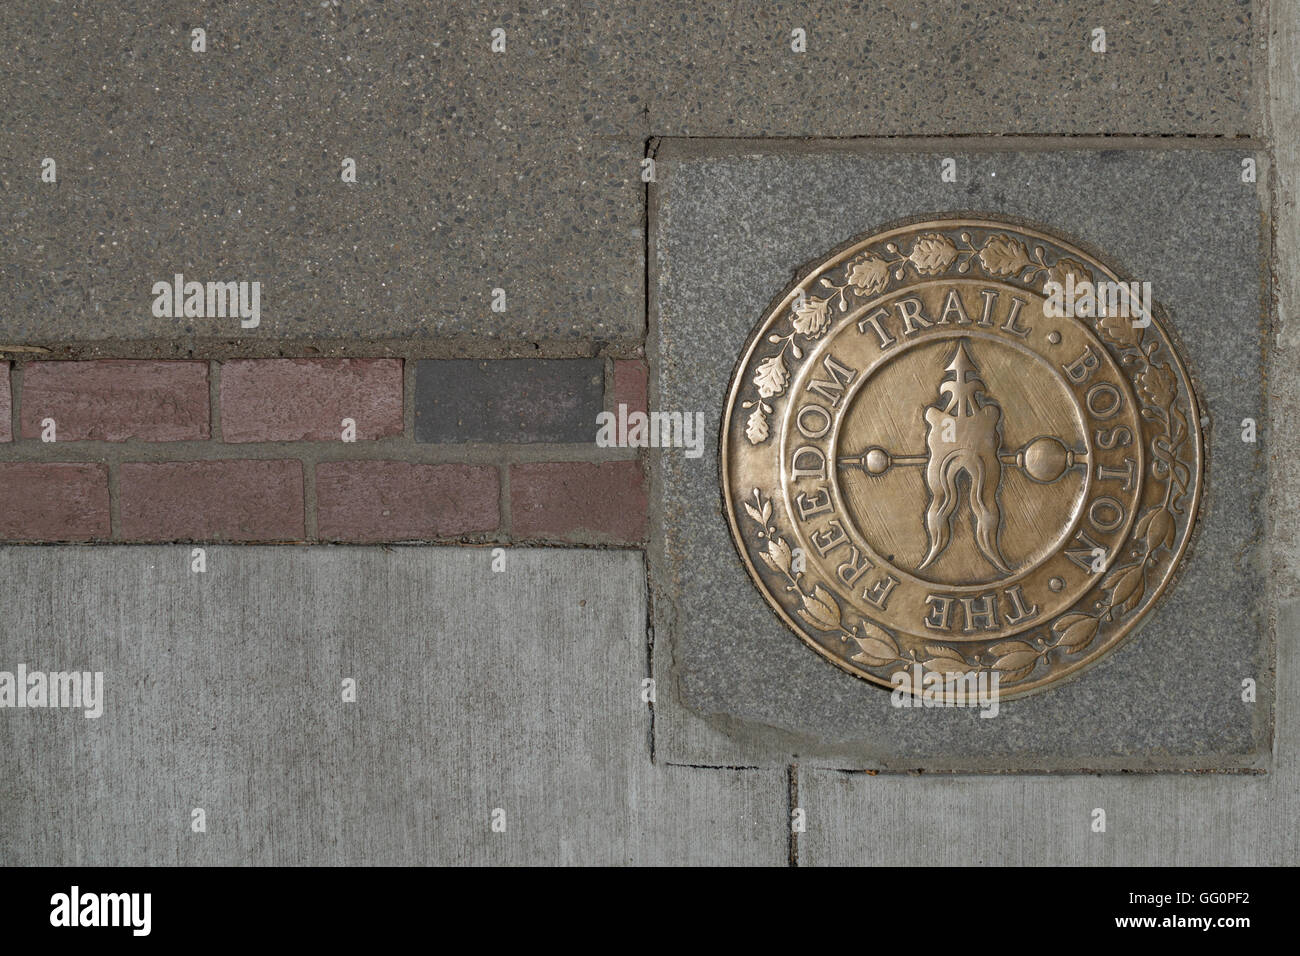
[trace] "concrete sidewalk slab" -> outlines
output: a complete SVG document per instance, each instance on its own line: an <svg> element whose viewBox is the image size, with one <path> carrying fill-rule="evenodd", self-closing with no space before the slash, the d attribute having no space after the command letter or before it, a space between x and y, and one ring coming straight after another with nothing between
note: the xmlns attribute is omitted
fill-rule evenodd
<svg viewBox="0 0 1300 956"><path fill-rule="evenodd" d="M825 4L557 2L517 9L485 4L232 2L216 8L149 3L68 2L52 17L42 3L14 0L0 8L0 77L9 95L0 144L0 174L7 200L0 222L0 255L6 261L0 343L50 345L157 338L188 343L303 341L464 338L466 348L486 342L637 343L644 333L642 156L650 136L844 136L1032 134L1253 135L1259 127L1253 71L1258 14L1248 0L1143 6L1110 0L1082 12L1069 4L1030 9L1010 0L954 6L944 0L829 8ZM261 325L249 330L228 319L155 317L151 288L179 273L191 280L261 282ZM57 162L57 184L40 180L45 158ZM356 183L341 181L343 159L356 159ZM806 53L791 50L794 29L806 30ZM507 312L490 311L497 288L506 290ZM1095 29L1106 30L1106 53L1092 52ZM204 53L192 50L195 28L206 30ZM496 29L503 30L504 52L492 52Z"/></svg>
<svg viewBox="0 0 1300 956"><path fill-rule="evenodd" d="M629 552L509 550L498 573L489 549L210 547L205 573L193 573L189 547L11 547L0 549L0 599L9 610L0 626L0 669L103 671L104 715L90 720L74 709L0 711L0 860L12 865L619 863L785 863L787 785L782 772L695 773L650 762L650 712L640 698L646 660L644 569L640 555ZM357 703L341 702L341 681L356 679ZM190 832L193 808L205 810L207 833ZM491 829L495 809L504 810L505 832Z"/></svg>
<svg viewBox="0 0 1300 956"><path fill-rule="evenodd" d="M1265 776L1193 775L1102 778L1092 776L1005 778L878 776L819 771L800 775L800 801L809 827L797 840L800 866L1293 866L1300 853L1300 840L1294 827L1295 791ZM1096 808L1106 811L1106 832L1091 830Z"/></svg>
<svg viewBox="0 0 1300 956"><path fill-rule="evenodd" d="M659 152L660 181L652 194L654 280L652 375L656 408L702 412L710 430L707 455L698 461L662 453L650 512L663 522L651 548L656 624L656 677L676 693L660 697L659 747L669 762L775 766L790 761L836 768L963 770L1239 769L1266 765L1271 731L1271 652L1263 554L1264 445L1242 443L1239 422L1265 415L1263 352L1267 320L1267 232L1259 185L1241 182L1242 160L1265 158L1232 149L1166 150L1145 148L966 152L939 146L936 152L843 143L778 144L760 149L747 141L664 141ZM995 720L980 720L973 711L902 711L890 707L889 694L824 663L773 617L740 566L719 504L716 431L735 358L754 323L800 268L841 243L890 221L960 211L1025 218L1098 249L1130 274L1149 281L1184 343L1208 419L1206 494L1196 542L1175 588L1132 640L1081 676L1038 695L1005 703ZM957 159L958 183L942 183L938 170L945 155ZM1241 680L1259 681L1259 703L1242 703Z"/></svg>
<svg viewBox="0 0 1300 956"><path fill-rule="evenodd" d="M807 0L775 4L752 0L729 0L719 3L591 3L582 12L583 44L574 51L588 79L581 92L585 112L602 116L611 133L642 117L653 133L666 136L828 136L1068 134L1197 134L1239 136L1259 129L1254 81L1256 5L1246 0L1140 5L1114 0L1086 4L911 0L905 3L828 4ZM1105 30L1106 53L1094 52L1095 29ZM794 53L795 28L804 31L805 53Z"/></svg>
<svg viewBox="0 0 1300 956"><path fill-rule="evenodd" d="M240 2L213 8L135 2L122 4L72 3L54 18L41 3L9 3L0 14L1 75L11 95L0 143L0 168L6 194L0 254L6 262L0 342L40 345L160 337L170 339L374 340L396 337L635 342L643 337L643 187L638 174L645 136L594 138L572 115L557 84L567 73L556 16L515 16L506 55L491 53L490 11L411 3L329 5ZM154 317L150 288L177 273L191 280L261 282L261 324L251 330L230 319ZM43 158L57 160L58 183L40 181ZM193 28L206 29L206 52L191 50ZM356 159L356 183L342 181L343 159ZM493 288L506 290L506 312L492 312Z"/></svg>

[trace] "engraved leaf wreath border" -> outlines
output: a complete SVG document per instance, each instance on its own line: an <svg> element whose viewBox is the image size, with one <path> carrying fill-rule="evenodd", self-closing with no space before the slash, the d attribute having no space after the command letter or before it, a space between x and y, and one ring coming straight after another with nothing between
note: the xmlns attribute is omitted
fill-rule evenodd
<svg viewBox="0 0 1300 956"><path fill-rule="evenodd" d="M785 589L798 596L797 616L811 627L854 641L859 650L849 659L875 669L916 664L948 681L967 671L999 672L1001 684L1026 681L1053 648L1076 656L1092 645L1104 623L1116 622L1137 609L1146 593L1149 572L1160 563L1162 551L1171 558L1191 479L1191 467L1180 457L1190 433L1186 417L1177 406L1176 376L1170 366L1152 361L1160 342L1145 342L1145 331L1121 316L1096 317L1093 325L1102 338L1120 351L1122 364L1139 367L1135 376L1144 418L1159 429L1150 439L1153 479L1164 484L1163 501L1147 510L1134 526L1133 540L1143 542L1134 561L1111 570L1099 585L1104 596L1094 614L1072 610L1050 624L1055 641L1007 640L992 644L986 652L970 658L949 645L924 645L925 657L918 657L915 647L905 654L892 634L864 617L849 627L836 598L817 580L805 591L804 572L792 570L792 551L773 520L772 501L755 488L744 505L749 518L758 525L759 556L773 572L785 578ZM741 403L750 412L744 434L753 446L766 442L770 435L767 417L775 412L768 400L780 399L792 378L785 353L798 362L804 354L795 337L814 342L833 324L833 302L842 314L885 291L911 268L919 278L942 275L954 266L963 275L976 263L989 275L1028 284L1041 275L1064 286L1071 272L1077 282L1093 280L1087 265L1062 255L1049 265L1041 244L1032 253L1022 241L1003 233L991 233L980 247L973 246L970 232L963 231L958 244L940 232L917 235L907 255L892 241L885 244L884 255L868 250L846 261L839 285L824 274L818 277L822 297L806 295L792 305L788 334L770 333L767 341L780 347L758 363L752 378L758 398Z"/></svg>

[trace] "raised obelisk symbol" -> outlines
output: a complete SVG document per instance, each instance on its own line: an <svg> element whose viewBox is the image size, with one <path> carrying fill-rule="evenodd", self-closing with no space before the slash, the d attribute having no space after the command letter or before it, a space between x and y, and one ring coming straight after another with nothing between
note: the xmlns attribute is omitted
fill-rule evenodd
<svg viewBox="0 0 1300 956"><path fill-rule="evenodd" d="M984 385L964 339L958 342L939 390L939 403L925 408L924 415L928 428L926 439L928 455L924 478L930 497L924 520L930 548L917 570L928 567L945 549L951 536L951 519L959 503L957 488L958 478L963 472L968 476L976 546L988 561L1005 575L1011 572L999 549L998 536L1001 520L997 494L1001 477L1001 407L984 395Z"/></svg>

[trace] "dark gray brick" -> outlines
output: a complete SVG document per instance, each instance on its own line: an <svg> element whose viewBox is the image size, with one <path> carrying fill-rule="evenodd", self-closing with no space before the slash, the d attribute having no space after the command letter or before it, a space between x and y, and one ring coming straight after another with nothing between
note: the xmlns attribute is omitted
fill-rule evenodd
<svg viewBox="0 0 1300 956"><path fill-rule="evenodd" d="M596 417L603 409L603 360L431 360L417 363L415 399L417 441L438 443L479 442L593 442L596 432Z"/></svg>

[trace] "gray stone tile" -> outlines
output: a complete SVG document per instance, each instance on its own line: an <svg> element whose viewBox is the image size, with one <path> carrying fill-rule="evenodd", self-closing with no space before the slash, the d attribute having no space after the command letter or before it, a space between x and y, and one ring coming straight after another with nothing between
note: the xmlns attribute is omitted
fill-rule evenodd
<svg viewBox="0 0 1300 956"><path fill-rule="evenodd" d="M996 720L979 720L973 712L895 711L887 694L823 662L776 620L752 586L736 557L720 508L715 460L660 456L651 514L663 516L651 553L655 593L657 677L676 693L660 697L659 750L669 762L776 765L794 756L811 766L955 769L1137 769L1254 766L1266 761L1271 729L1271 663L1262 548L1265 463L1261 446L1241 443L1237 422L1264 416L1265 228L1259 193L1239 180L1241 151L1133 149L929 154L848 144L775 146L762 152L751 143L664 142L652 207L656 331L651 370L657 408L703 410L712 430L709 454L716 454L716 430L732 366L751 327L799 268L839 244L892 219L964 209L1024 217L1103 251L1130 273L1150 280L1184 342L1210 420L1205 505L1196 542L1177 586L1132 640L1086 673L1045 693L1005 703ZM1264 695L1253 708L1239 699L1240 679L1257 677ZM957 157L960 182L943 185L937 172L941 154Z"/></svg>
<svg viewBox="0 0 1300 956"><path fill-rule="evenodd" d="M649 755L649 713L639 697L645 665L645 585L642 559L631 552L510 550L502 573L492 573L486 550L209 547L206 574L191 573L188 547L12 548L0 549L0 669L93 669L104 672L105 713L96 720L62 709L0 711L0 860L12 865L600 863L784 863L787 852L785 778L781 772L707 772L653 765ZM340 702L342 678L357 680L357 703ZM206 810L207 833L189 831L194 807ZM505 809L506 832L491 831L491 812Z"/></svg>
<svg viewBox="0 0 1300 956"><path fill-rule="evenodd" d="M604 408L604 364L602 360L566 360L434 360L417 362L415 393L415 433L418 441L435 443L490 442L535 443L539 442L588 443L595 441L597 416Z"/></svg>

